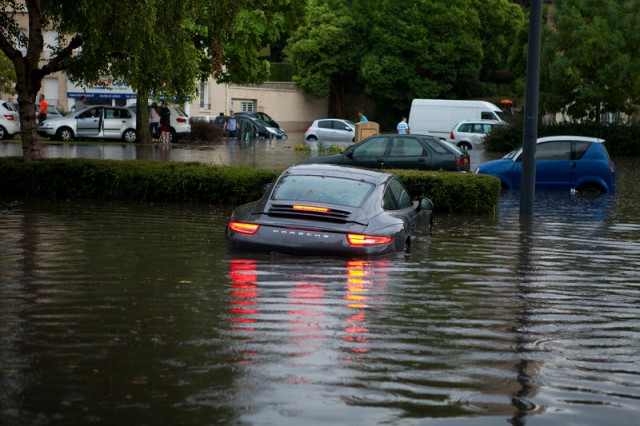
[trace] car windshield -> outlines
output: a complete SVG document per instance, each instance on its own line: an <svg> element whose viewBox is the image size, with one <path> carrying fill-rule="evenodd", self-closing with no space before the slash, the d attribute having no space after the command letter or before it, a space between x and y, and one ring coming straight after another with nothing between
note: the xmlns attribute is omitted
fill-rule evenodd
<svg viewBox="0 0 640 426"><path fill-rule="evenodd" d="M265 127L274 127L269 123L265 122L265 121L258 118L253 117L253 118L255 121L257 123Z"/></svg>
<svg viewBox="0 0 640 426"><path fill-rule="evenodd" d="M504 156L503 159L508 159L515 160L515 158L519 153L521 150L521 148L516 148Z"/></svg>
<svg viewBox="0 0 640 426"><path fill-rule="evenodd" d="M374 185L370 183L357 180L333 177L301 175L289 175L279 180L271 199L278 200L292 200L304 202L337 204L352 207L356 207L362 204L372 190Z"/></svg>

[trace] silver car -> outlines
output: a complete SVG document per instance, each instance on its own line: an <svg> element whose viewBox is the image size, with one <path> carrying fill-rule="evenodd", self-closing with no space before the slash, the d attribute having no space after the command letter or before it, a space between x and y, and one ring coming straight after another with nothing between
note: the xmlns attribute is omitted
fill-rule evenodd
<svg viewBox="0 0 640 426"><path fill-rule="evenodd" d="M448 142L452 143L461 148L466 150L470 150L482 144L486 136L495 125L504 125L504 122L495 120L465 120L456 124L451 131Z"/></svg>
<svg viewBox="0 0 640 426"><path fill-rule="evenodd" d="M330 118L328 119L321 119L315 120L312 124L306 131L304 137L305 141L316 141L331 142L335 141L348 142L354 141L355 135L355 123L349 120Z"/></svg>
<svg viewBox="0 0 640 426"><path fill-rule="evenodd" d="M63 117L59 117L48 119L38 127L38 135L68 141L77 138L119 139L129 142L136 142L136 119L135 113L126 108L106 106L91 106Z"/></svg>

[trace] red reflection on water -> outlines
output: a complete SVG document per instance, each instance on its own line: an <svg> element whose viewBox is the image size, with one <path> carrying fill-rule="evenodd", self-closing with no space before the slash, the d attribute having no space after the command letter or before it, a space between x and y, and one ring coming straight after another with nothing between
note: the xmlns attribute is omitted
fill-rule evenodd
<svg viewBox="0 0 640 426"><path fill-rule="evenodd" d="M384 277L388 272L383 270L389 267L390 261L374 261L354 260L347 263L346 277L347 292L344 297L346 301L346 307L357 311L345 320L346 324L344 331L343 339L351 344L348 348L349 351L356 354L363 354L369 351L368 345L369 339L367 336L369 330L367 326L366 309L370 308L371 299L369 293L375 285L383 284L386 285L388 281L379 279L374 281L371 277L372 275ZM358 361L358 359L348 356L346 361ZM374 275L374 269L377 269Z"/></svg>
<svg viewBox="0 0 640 426"><path fill-rule="evenodd" d="M229 311L234 315L229 318L230 322L234 324L233 330L248 331L254 331L254 328L250 325L256 322L255 316L261 312L256 308L258 295L257 282L257 263L252 260L234 259L229 262L230 269L229 273L232 283L231 301L230 301L231 307Z"/></svg>

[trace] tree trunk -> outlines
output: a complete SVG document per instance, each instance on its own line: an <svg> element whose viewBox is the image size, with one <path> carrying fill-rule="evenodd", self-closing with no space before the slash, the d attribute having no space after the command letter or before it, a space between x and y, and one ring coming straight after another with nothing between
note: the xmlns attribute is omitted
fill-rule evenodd
<svg viewBox="0 0 640 426"><path fill-rule="evenodd" d="M344 96L344 92L342 82L339 77L334 77L332 76L330 80L331 92L331 97L333 98L335 113L336 118L345 118Z"/></svg>
<svg viewBox="0 0 640 426"><path fill-rule="evenodd" d="M136 96L136 125L137 143L151 143L151 138L149 121L148 95L149 91L143 88L138 88Z"/></svg>

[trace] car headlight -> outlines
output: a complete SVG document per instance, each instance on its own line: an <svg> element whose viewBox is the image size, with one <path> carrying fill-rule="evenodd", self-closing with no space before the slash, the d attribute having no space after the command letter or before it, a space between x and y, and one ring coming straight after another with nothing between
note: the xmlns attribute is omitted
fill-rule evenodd
<svg viewBox="0 0 640 426"><path fill-rule="evenodd" d="M279 134L278 129L271 127L267 127L267 130L271 133L275 135Z"/></svg>

